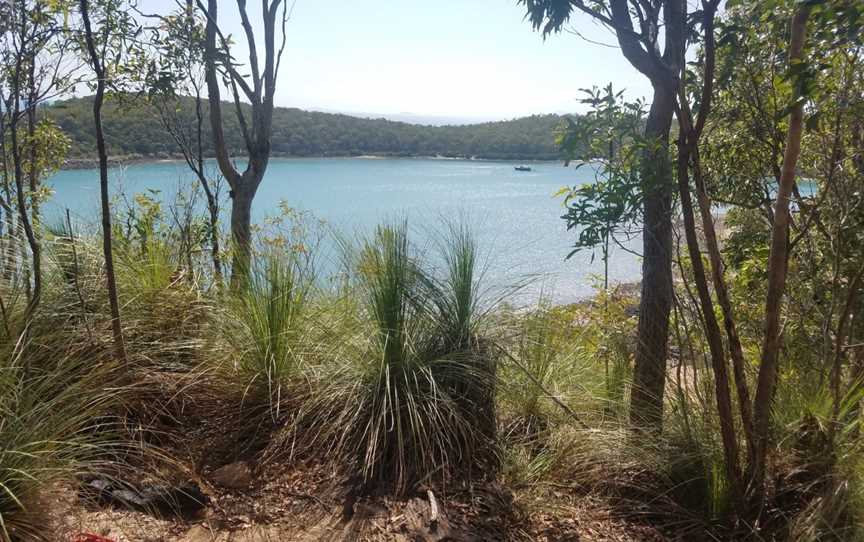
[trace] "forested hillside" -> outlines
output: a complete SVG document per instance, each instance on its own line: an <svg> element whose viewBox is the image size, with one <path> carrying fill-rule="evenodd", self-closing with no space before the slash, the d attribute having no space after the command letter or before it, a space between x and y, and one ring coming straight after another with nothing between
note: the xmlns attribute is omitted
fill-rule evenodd
<svg viewBox="0 0 864 542"><path fill-rule="evenodd" d="M274 112L272 146L275 156L343 156L362 155L476 157L485 159L546 160L560 157L554 143L554 131L563 119L558 115L538 115L507 121L455 126L426 126L386 120L358 118L347 115L305 111L294 108L276 108ZM109 154L113 156L140 155L144 157L166 157L178 152L174 141L166 133L155 110L143 98L121 97L105 103L104 122ZM85 97L56 102L44 110L72 139L71 158L93 158L95 143L92 125L92 97ZM242 154L242 137L235 115L225 114L226 136L234 153ZM194 102L189 99L181 101L184 115L192 122L194 115ZM223 111L232 112L233 106L225 105ZM205 118L205 131L210 127Z"/></svg>

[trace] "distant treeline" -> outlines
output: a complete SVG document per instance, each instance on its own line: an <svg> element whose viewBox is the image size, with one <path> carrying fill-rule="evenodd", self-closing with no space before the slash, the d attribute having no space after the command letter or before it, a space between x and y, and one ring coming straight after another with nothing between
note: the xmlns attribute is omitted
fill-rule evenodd
<svg viewBox="0 0 864 542"><path fill-rule="evenodd" d="M438 126L420 125L381 119L360 118L347 115L305 111L294 108L278 108L274 112L272 146L274 156L356 156L360 155L473 157L481 159L552 160L561 156L555 144L554 132L564 118L559 115L537 115L511 120L468 125ZM161 123L157 110L144 99L123 96L107 102L103 113L109 155L145 158L165 158L177 156L178 148ZM82 97L56 102L42 110L68 134L73 142L68 156L72 159L87 159L95 157L95 141L92 120L92 97ZM232 105L226 103L223 107L226 137L235 154L242 155L242 137ZM189 98L180 100L179 114L190 123L194 121L194 101ZM209 150L209 127L205 109L204 140Z"/></svg>

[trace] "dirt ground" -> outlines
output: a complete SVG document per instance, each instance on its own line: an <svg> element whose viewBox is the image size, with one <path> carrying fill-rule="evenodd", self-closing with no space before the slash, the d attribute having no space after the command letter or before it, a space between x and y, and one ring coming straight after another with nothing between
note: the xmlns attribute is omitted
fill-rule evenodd
<svg viewBox="0 0 864 542"><path fill-rule="evenodd" d="M111 474L137 488L149 481L135 479L135 473L161 473L159 479L198 486L205 496L206 506L190 515L157 514L83 496L82 485L53 487L41 496L45 526L57 542L148 542L391 541L395 542L478 541L665 541L660 532L635 519L631 509L624 510L582 488L562 483L507 488L498 481L463 481L460 486L425 488L399 498L386 495L359 497L352 496L350 483L327 463L309 463L269 460L258 463L271 439L270 427L249 425L250 415L219 393L205 393L174 375L165 375L150 372L145 388L153 392L134 408L128 426L149 428L132 439L152 442L165 460L157 465L141 460L136 467L120 469ZM225 467L242 463L247 468L245 478L227 486L217 473Z"/></svg>
<svg viewBox="0 0 864 542"><path fill-rule="evenodd" d="M419 494L398 499L390 497L367 497L354 500L340 493L331 474L320 468L306 467L257 473L247 489L227 490L201 480L201 486L211 501L201 513L191 518L164 517L108 506L83 503L74 489L60 486L50 492L52 522L56 540L74 542L146 542L169 541L187 542L354 541L523 541L660 541L665 539L650 527L631 523L619 517L599 499L552 488L515 493L492 483L455 489L446 493Z"/></svg>

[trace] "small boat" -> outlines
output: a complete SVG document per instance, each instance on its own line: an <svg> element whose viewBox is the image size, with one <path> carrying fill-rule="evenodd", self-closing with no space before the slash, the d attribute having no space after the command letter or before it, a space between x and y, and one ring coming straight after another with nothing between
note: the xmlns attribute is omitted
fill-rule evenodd
<svg viewBox="0 0 864 542"><path fill-rule="evenodd" d="M528 172L532 171L532 168L527 166L522 165L520 166L516 166L514 169L517 171L524 172Z"/></svg>

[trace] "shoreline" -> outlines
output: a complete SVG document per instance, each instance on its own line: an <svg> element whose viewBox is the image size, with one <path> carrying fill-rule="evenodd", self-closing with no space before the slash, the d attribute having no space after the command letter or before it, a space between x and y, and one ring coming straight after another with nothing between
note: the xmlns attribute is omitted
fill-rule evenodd
<svg viewBox="0 0 864 542"><path fill-rule="evenodd" d="M294 155L272 156L270 160L317 159L349 159L382 160L396 159L415 160L466 161L487 162L528 163L557 163L563 161L559 159L535 158L497 158L431 155L404 155L368 154L366 155L316 155L300 156ZM109 156L108 161L109 168L133 165L184 162L183 156L163 157L130 155L126 156ZM59 169L62 170L74 170L97 169L99 165L97 158L68 158ZM206 160L215 160L215 157L207 157Z"/></svg>

